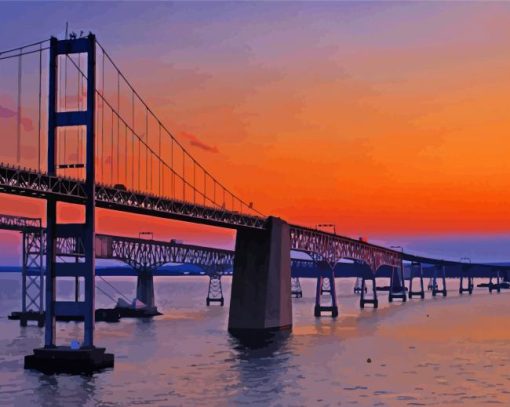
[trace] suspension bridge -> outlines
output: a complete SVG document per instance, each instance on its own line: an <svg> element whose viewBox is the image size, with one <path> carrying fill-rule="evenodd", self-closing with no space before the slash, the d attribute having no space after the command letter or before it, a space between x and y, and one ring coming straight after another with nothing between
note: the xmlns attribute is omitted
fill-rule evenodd
<svg viewBox="0 0 510 407"><path fill-rule="evenodd" d="M389 300L424 297L423 277L430 271L433 295L447 295L445 280L448 276L461 279L460 291L472 293L472 279L479 275L497 278L496 289L500 289L500 278L509 279L504 266L465 263L421 257L328 232L291 224L280 218L262 215L251 202L243 200L199 163L155 114L94 35L79 38L75 36L61 40L53 38L0 52L0 90L7 95L0 106L1 130L3 145L0 169L0 192L46 201L46 226L35 220L5 219L5 228L23 231L25 269L39 269L39 274L23 273L25 292L34 288L44 292L44 346L25 358L25 367L46 371L80 372L113 367L114 355L95 345L95 259L104 256L117 256L140 270L138 296L154 306L153 277L155 266L171 259L181 248L174 245L96 234L96 207L236 230L235 251L220 255L219 250L196 249L192 257L197 260L206 251L215 267L225 260L234 264L228 326L230 332L237 335L292 328L292 297L297 280L291 280L291 251L306 253L314 267L313 272L317 280L315 316L329 313L334 317L338 315L335 286L340 260L349 259L359 266L353 275L359 278L360 306L378 306L376 276L385 272L390 279ZM84 319L83 340L79 347L65 346L57 342L56 317L71 313ZM83 282L83 295L75 301L59 301L56 297L56 280L73 276ZM64 223L57 218L57 205L64 202L84 206L84 220L80 223ZM410 290L405 287L404 262L410 263ZM35 300L28 298L28 303L42 311L42 295ZM420 290L414 290L411 283L416 276L420 280ZM70 263L62 260L70 255L75 261ZM324 294L330 297L327 304L323 303ZM372 293L368 296L368 282Z"/></svg>

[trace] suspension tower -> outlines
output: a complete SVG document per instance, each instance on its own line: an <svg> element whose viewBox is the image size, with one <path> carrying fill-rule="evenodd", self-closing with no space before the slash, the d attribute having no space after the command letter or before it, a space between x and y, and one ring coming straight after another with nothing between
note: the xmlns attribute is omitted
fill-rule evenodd
<svg viewBox="0 0 510 407"><path fill-rule="evenodd" d="M82 126L86 128L85 149L85 186L85 223L61 224L57 223L57 206L59 198L54 196L47 198L47 241L46 264L47 269L46 282L46 311L44 348L34 349L34 354L25 357L25 367L47 372L60 372L79 373L92 371L113 366L114 362L113 354L106 354L104 348L94 347L95 303L95 134L95 98L96 90L95 77L96 41L93 33L84 38L60 40L52 37L50 41L49 74L48 129L48 175L53 176L57 175L57 169L61 163L57 163L60 129L72 126ZM59 111L58 100L58 86L59 56L67 57L73 54L87 54L86 83L86 110ZM84 335L82 343L74 342L69 346L56 346L56 316L64 314L84 317ZM58 301L56 297L56 287L57 279L63 277L77 277L84 282L84 301L71 302L67 301ZM81 262L71 263L57 263L56 250L57 238L74 238L76 242L75 255L80 257Z"/></svg>

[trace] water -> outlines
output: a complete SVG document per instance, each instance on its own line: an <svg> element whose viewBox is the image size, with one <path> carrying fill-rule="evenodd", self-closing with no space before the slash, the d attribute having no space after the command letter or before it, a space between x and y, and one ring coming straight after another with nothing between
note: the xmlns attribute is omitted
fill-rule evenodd
<svg viewBox="0 0 510 407"><path fill-rule="evenodd" d="M358 297L352 294L353 281L338 281L340 317L335 321L327 317L313 318L314 281L302 280L304 298L293 300L294 327L291 334L279 336L262 347L254 348L241 343L226 332L231 278L223 278L226 307L205 306L207 277L160 277L156 283L157 304L164 315L151 321L123 320L117 324L97 323L96 343L115 354L115 369L87 377L62 375L48 376L23 369L22 358L42 343L42 329L32 326L24 328L6 318L11 311L19 309L19 275L0 275L0 404L11 406L117 406L140 405L163 406L199 405L344 406L412 406L456 404L466 406L478 406L488 404L510 405L510 330L507 326L509 293L491 294L479 288L472 297L456 295L457 283L452 281L448 297L425 300L388 304L385 296L381 296L380 309L358 310ZM81 336L80 324L60 322L57 327L58 336L67 343ZM134 295L135 280L131 278L109 278L123 292ZM98 306L109 306L111 301L98 292ZM62 292L71 289L63 285Z"/></svg>

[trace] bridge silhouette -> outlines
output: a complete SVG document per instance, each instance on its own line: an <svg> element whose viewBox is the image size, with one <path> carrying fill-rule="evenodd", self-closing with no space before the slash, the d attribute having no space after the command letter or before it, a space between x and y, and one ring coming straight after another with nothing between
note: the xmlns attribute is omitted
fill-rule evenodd
<svg viewBox="0 0 510 407"><path fill-rule="evenodd" d="M136 265L140 271L138 297L150 306L154 306L152 265L160 263L143 262L157 250L161 261L169 260L172 247L154 243L150 246L138 240L96 234L96 207L236 230L235 254L225 254L233 263L233 278L228 327L233 334L240 335L292 328L292 295L296 280L291 284L291 251L306 253L316 266L314 270L317 280L315 316L329 313L335 318L338 314L335 286L336 267L343 258L362 265L355 274L359 279L360 305L378 306L376 276L383 268L390 279L388 300L407 300L408 294L405 284L404 262L410 263L410 280L409 297L424 296L424 265L432 266L432 295L447 294L445 280L448 274L461 279L460 291L472 293L472 280L477 274L496 278L499 292L501 277L507 280L507 267L492 265L472 264L422 257L328 232L292 224L273 216L266 216L235 194L196 160L167 128L143 99L93 34L60 40L55 38L0 52L0 69L5 69L0 90L15 93L16 108L4 108L13 125L2 125L2 139L6 146L0 170L0 193L46 200L46 227L33 220L5 219L5 228L24 231L24 267L41 269L39 275L23 273L24 300L42 312L42 299L29 296L28 291L35 287L45 291L45 333L44 346L25 358L25 367L48 371L82 372L113 366L114 356L94 344L95 278L95 259L106 254L138 247ZM84 341L78 346L57 346L55 317L70 313L84 318ZM83 280L84 299L73 302L56 300L57 278L72 277ZM79 204L86 209L83 223L61 223L57 218L57 203ZM75 256L73 264L61 261L62 254ZM412 279L420 278L420 290L413 291ZM28 154L25 142L35 147L35 154ZM330 300L326 306L323 302L324 293ZM368 295L367 284L371 284L372 296ZM463 278L468 279L468 288L464 289ZM14 147L8 145L9 139L15 141Z"/></svg>

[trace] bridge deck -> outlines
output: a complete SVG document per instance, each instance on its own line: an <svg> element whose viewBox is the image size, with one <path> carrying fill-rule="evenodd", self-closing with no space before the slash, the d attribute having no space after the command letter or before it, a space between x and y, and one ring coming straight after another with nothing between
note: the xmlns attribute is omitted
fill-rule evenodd
<svg viewBox="0 0 510 407"><path fill-rule="evenodd" d="M266 221L263 217L187 202L135 191L116 189L111 186L96 184L96 206L102 208L191 222L234 229L247 228L264 229ZM0 167L0 192L35 198L49 198L53 197L65 202L80 204L85 204L87 197L84 180L53 176L30 169L10 166L2 163Z"/></svg>

